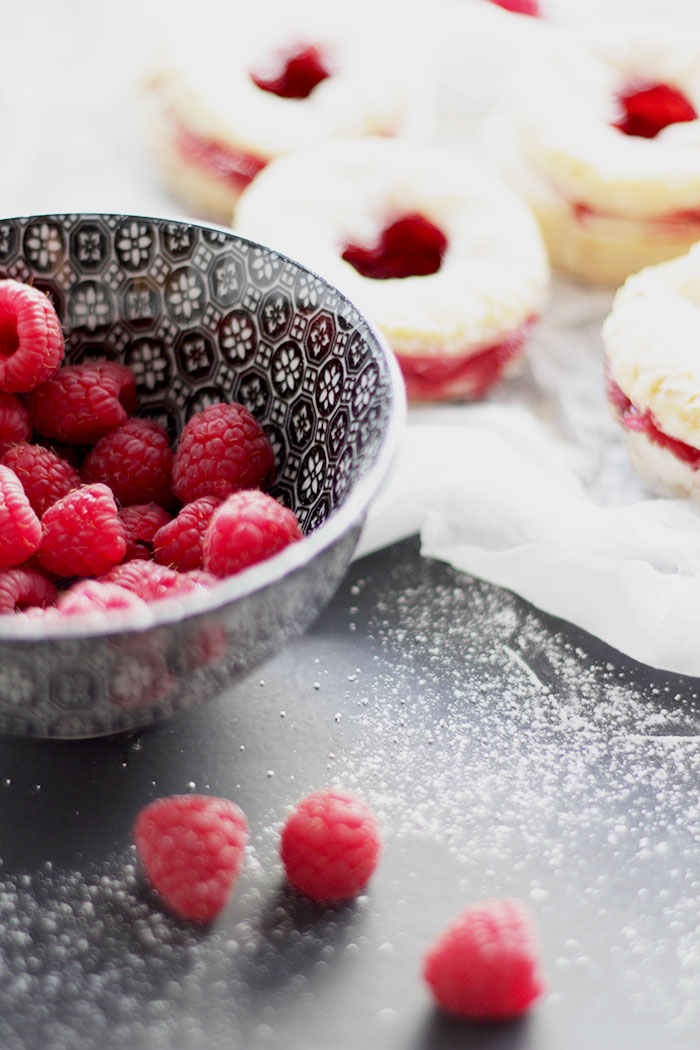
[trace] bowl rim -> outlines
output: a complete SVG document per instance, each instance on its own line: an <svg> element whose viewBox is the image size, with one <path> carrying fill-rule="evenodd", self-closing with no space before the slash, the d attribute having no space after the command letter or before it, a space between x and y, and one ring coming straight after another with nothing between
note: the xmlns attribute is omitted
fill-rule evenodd
<svg viewBox="0 0 700 1050"><path fill-rule="evenodd" d="M372 500L384 482L397 450L407 417L407 397L400 366L386 338L346 294L330 281L298 260L271 246L240 234L231 227L182 216L163 216L117 211L68 211L0 217L0 222L39 222L74 216L80 220L101 219L137 219L161 225L170 222L215 232L275 254L323 283L356 313L384 356L393 406L374 462L352 487L340 507L333 510L322 524L300 542L292 544L277 554L232 576L222 578L212 587L161 599L141 609L79 615L47 621L12 614L0 615L0 643L48 641L65 641L142 634L151 629L175 624L198 617L216 613L224 607L260 591L294 573L342 538L357 522L361 523Z"/></svg>

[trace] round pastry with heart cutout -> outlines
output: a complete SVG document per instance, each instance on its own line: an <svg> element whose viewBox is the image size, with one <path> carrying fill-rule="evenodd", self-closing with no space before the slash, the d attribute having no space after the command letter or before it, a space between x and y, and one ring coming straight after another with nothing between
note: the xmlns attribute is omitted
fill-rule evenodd
<svg viewBox="0 0 700 1050"><path fill-rule="evenodd" d="M473 399L484 395L518 356L543 305L548 281L546 253L536 222L526 206L495 177L459 154L396 139L338 140L282 157L271 163L241 197L236 213L236 232L270 244L305 263L338 286L384 334L401 364L409 397L415 400Z"/></svg>
<svg viewBox="0 0 700 1050"><path fill-rule="evenodd" d="M688 497L700 503L700 359L697 348L700 343L700 243L680 258L644 270L628 279L616 295L612 309L602 329L606 352L606 387L611 410L621 426L632 466L651 491L664 495Z"/></svg>
<svg viewBox="0 0 700 1050"><path fill-rule="evenodd" d="M588 282L615 285L642 268L682 255L700 236L700 49L697 45L697 28L636 17L634 21L589 24L575 40L563 31L541 39L546 52L536 68L528 62L526 84L516 75L508 104L486 123L486 149L531 205L539 218L554 266Z"/></svg>
<svg viewBox="0 0 700 1050"><path fill-rule="evenodd" d="M263 7L247 9L245 19L237 18L231 33L212 34L207 22L205 40L197 41L197 23L171 26L171 39L160 67L150 81L151 109L150 136L153 152L172 192L201 216L228 223L239 195L271 158L333 136L357 136L396 133L406 111L407 81L394 57L402 27L369 0L358 0L354 5L337 5L311 0L292 4L269 0ZM186 27L186 39L178 39Z"/></svg>

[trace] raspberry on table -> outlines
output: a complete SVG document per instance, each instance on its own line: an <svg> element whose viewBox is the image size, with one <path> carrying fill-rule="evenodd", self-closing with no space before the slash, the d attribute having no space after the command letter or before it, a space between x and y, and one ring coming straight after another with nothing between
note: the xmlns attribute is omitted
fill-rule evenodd
<svg viewBox="0 0 700 1050"><path fill-rule="evenodd" d="M28 410L19 397L14 394L0 391L0 452L14 442L28 442L33 434Z"/></svg>
<svg viewBox="0 0 700 1050"><path fill-rule="evenodd" d="M10 446L0 457L0 462L13 470L22 483L26 495L37 516L41 518L47 509L60 498L82 484L79 474L71 465L50 449L39 445L30 444L25 441Z"/></svg>
<svg viewBox="0 0 700 1050"><path fill-rule="evenodd" d="M82 480L87 483L102 482L111 488L118 503L123 507L133 504L156 503L166 506L173 503L171 476L173 463L173 453L166 429L154 420L131 418L99 439L84 461L81 471Z"/></svg>
<svg viewBox="0 0 700 1050"><path fill-rule="evenodd" d="M217 497L206 496L187 504L181 509L176 518L159 529L153 540L153 553L156 561L182 572L194 569L201 569L203 565L203 539L214 512L221 502Z"/></svg>
<svg viewBox="0 0 700 1050"><path fill-rule="evenodd" d="M292 543L302 539L302 532L294 512L279 503L271 496L255 488L233 494L214 511L203 541L204 568L218 576L228 576L274 555Z"/></svg>
<svg viewBox="0 0 700 1050"><path fill-rule="evenodd" d="M181 919L206 923L212 921L225 907L241 868L248 839L248 825L244 814L238 806L226 799L197 795L178 795L156 800L140 811L135 822L133 835L137 853L146 876L169 909Z"/></svg>
<svg viewBox="0 0 700 1050"><path fill-rule="evenodd" d="M21 482L15 473L7 466L0 465L0 569L22 564L38 550L42 540L42 526L25 493Z"/></svg>
<svg viewBox="0 0 700 1050"><path fill-rule="evenodd" d="M274 469L274 455L270 441L260 425L243 405L236 403L211 405L191 418L184 427L176 450L173 471L173 491L181 503L189 503L203 496L213 496L222 499L241 489L264 487L271 479Z"/></svg>
<svg viewBox="0 0 700 1050"><path fill-rule="evenodd" d="M127 549L123 561L129 561L133 559L150 559L153 551L154 538L159 530L171 520L170 514L162 507L154 502L145 504L135 504L119 509L119 516L125 528L127 540Z"/></svg>
<svg viewBox="0 0 700 1050"><path fill-rule="evenodd" d="M57 590L51 581L36 569L24 565L0 570L0 614L6 614L24 611L29 608L39 607L43 608L53 604L57 595Z"/></svg>
<svg viewBox="0 0 700 1050"><path fill-rule="evenodd" d="M467 907L454 918L437 938L424 958L423 975L438 1005L449 1013L476 1020L491 1021L505 1020L519 1016L527 1010L543 991L543 981L538 971L538 956L533 920L527 906L516 900L506 898L485 900Z"/></svg>
<svg viewBox="0 0 700 1050"><path fill-rule="evenodd" d="M136 607L145 607L145 602L135 594L115 584L102 582L94 579L85 579L77 582L61 594L56 604L57 611L64 615L79 615L89 613L132 609Z"/></svg>
<svg viewBox="0 0 700 1050"><path fill-rule="evenodd" d="M134 373L127 367L112 361L99 361L63 367L50 379L29 393L25 399L35 431L43 436L70 444L95 442L110 430L124 422L137 406L136 383Z"/></svg>
<svg viewBox="0 0 700 1050"><path fill-rule="evenodd" d="M60 322L53 305L45 293L30 285L11 279L0 280L0 390L13 393L27 392L48 380L58 369L64 356L64 340Z"/></svg>
<svg viewBox="0 0 700 1050"><path fill-rule="evenodd" d="M111 490L101 483L75 489L64 496L46 510L41 521L42 537L38 555L39 561L44 568L61 576L99 576L123 559L126 548L126 537Z"/></svg>
<svg viewBox="0 0 700 1050"><path fill-rule="evenodd" d="M203 585L201 580L196 579L185 573L180 573L168 567L150 561L140 560L133 560L114 567L101 578L102 582L115 583L135 593L147 602L199 590Z"/></svg>
<svg viewBox="0 0 700 1050"><path fill-rule="evenodd" d="M300 801L285 822L281 838L281 857L289 883L306 896L317 901L336 902L351 898L364 888L376 867L380 850L380 833L376 817L366 803L347 792L337 789L324 789L308 796Z"/></svg>

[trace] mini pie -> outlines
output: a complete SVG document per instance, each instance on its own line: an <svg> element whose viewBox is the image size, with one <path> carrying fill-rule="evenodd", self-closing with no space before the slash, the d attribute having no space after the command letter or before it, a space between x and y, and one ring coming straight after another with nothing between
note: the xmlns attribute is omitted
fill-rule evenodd
<svg viewBox="0 0 700 1050"><path fill-rule="evenodd" d="M500 377L508 364L516 357L543 305L548 282L546 253L536 222L527 207L499 180L459 154L402 140L374 138L336 141L286 155L269 164L243 194L236 209L235 229L246 237L269 244L306 264L340 288L380 329L398 357L411 399L436 400L481 397Z"/></svg>
<svg viewBox="0 0 700 1050"><path fill-rule="evenodd" d="M628 279L616 295L611 312L604 324L603 335L606 352L606 378L608 399L615 417L621 425L632 465L644 482L654 491L664 495L688 497L700 502L700 298L700 247L699 243L685 256L644 270Z"/></svg>
<svg viewBox="0 0 700 1050"><path fill-rule="evenodd" d="M171 40L157 73L150 80L151 113L150 138L154 155L172 192L201 216L228 223L239 194L272 157L337 135L352 136L396 133L407 110L405 79L396 60L402 28L368 0L342 5L305 0L292 4L269 0L264 5L251 6L232 32L211 33L210 25L202 42L192 38L193 28L188 19L186 40Z"/></svg>
<svg viewBox="0 0 700 1050"><path fill-rule="evenodd" d="M700 236L700 52L696 28L676 24L637 20L593 25L576 40L562 31L551 36L537 69L529 62L527 80L516 81L510 102L486 127L487 149L533 207L541 224L553 264L590 283L617 284L642 268L684 254Z"/></svg>

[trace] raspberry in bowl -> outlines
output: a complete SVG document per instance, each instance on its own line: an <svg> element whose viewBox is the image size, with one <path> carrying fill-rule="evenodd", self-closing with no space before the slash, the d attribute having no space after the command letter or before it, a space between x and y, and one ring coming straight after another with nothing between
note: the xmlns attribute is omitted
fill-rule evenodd
<svg viewBox="0 0 700 1050"><path fill-rule="evenodd" d="M0 319L5 369L21 376L0 404L0 473L9 497L0 590L8 595L0 614L0 732L59 738L94 736L144 727L215 696L307 627L333 593L349 562L371 499L389 468L406 408L403 384L392 354L352 303L327 282L285 256L221 228L157 218L112 214L72 214L0 219L0 278L15 295L17 281L55 310L64 341L62 359L56 327L38 348L13 326L19 310L11 302ZM25 346L35 355L26 370L44 369L40 381L21 379Z"/></svg>

